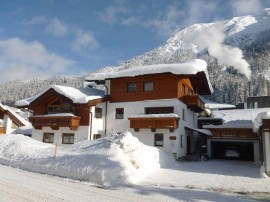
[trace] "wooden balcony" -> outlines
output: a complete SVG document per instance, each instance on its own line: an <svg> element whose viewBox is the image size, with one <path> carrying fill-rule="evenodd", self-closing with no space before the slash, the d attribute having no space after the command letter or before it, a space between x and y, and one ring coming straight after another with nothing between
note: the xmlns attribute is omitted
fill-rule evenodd
<svg viewBox="0 0 270 202"><path fill-rule="evenodd" d="M174 129L178 128L179 124L179 118L175 117L135 117L133 118L128 118L130 121L130 128L134 128L135 131L139 131L139 129L144 128L144 129L146 128L151 129L154 133L156 129L169 129L172 133L174 130Z"/></svg>
<svg viewBox="0 0 270 202"><path fill-rule="evenodd" d="M216 128L209 128L209 129L212 133L212 138L225 138L242 139L258 139L258 134L253 132L253 129L251 128Z"/></svg>
<svg viewBox="0 0 270 202"><path fill-rule="evenodd" d="M201 112L203 111L205 107L204 106L205 103L202 101L198 95L185 95L179 98L182 102L186 104L188 108L197 113Z"/></svg>
<svg viewBox="0 0 270 202"><path fill-rule="evenodd" d="M50 127L54 130L58 130L60 126L61 127L68 127L72 130L77 130L80 124L80 121L81 117L75 116L33 116L35 117L30 117L30 121L35 129L42 129L42 127Z"/></svg>

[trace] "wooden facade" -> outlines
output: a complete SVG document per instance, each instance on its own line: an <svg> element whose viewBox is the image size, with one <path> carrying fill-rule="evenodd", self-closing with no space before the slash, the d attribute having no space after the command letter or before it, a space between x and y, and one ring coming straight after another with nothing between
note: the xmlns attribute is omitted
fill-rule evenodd
<svg viewBox="0 0 270 202"><path fill-rule="evenodd" d="M179 98L183 102L189 106L187 107L196 112L201 112L204 108L204 104L202 100L197 96L191 80L188 76L181 75L181 77L170 73L164 73L162 74L148 75L132 77L127 77L121 78L111 79L110 90L110 102L130 102L147 100L170 99ZM153 90L149 91L144 91L144 82L153 82ZM133 85L132 93L129 91L127 86L132 83Z"/></svg>
<svg viewBox="0 0 270 202"><path fill-rule="evenodd" d="M3 134L7 133L6 132L5 128L4 127L0 127L0 135Z"/></svg>
<svg viewBox="0 0 270 202"><path fill-rule="evenodd" d="M175 117L137 117L135 118L128 118L130 122L130 128L133 128L137 130L143 128L145 129L146 128L154 130L157 129L168 129L171 131L178 128L179 126L179 118Z"/></svg>
<svg viewBox="0 0 270 202"><path fill-rule="evenodd" d="M29 108L33 111L33 117L30 118L30 120L36 129L42 129L43 126L48 126L56 130L60 127L68 127L72 130L76 130L80 126L88 126L90 121L90 114L91 106L88 104L75 104L68 98L60 94L51 88L40 96L30 104ZM42 115L50 115L49 108L54 102L58 104L53 106L57 107L58 113L71 113L76 116L56 116L54 115L45 117Z"/></svg>
<svg viewBox="0 0 270 202"><path fill-rule="evenodd" d="M270 119L264 118L266 119L262 119L263 126L263 130L266 131L270 131Z"/></svg>
<svg viewBox="0 0 270 202"><path fill-rule="evenodd" d="M37 129L42 129L42 127L50 127L54 130L58 130L60 126L61 127L68 127L72 130L77 130L80 124L81 117L75 116L54 116L44 117L40 117L36 116L38 117L30 117L30 121L31 121L34 128Z"/></svg>
<svg viewBox="0 0 270 202"><path fill-rule="evenodd" d="M251 128L209 128L213 136L212 138L222 138L239 139L258 139L258 134L253 132L253 129Z"/></svg>
<svg viewBox="0 0 270 202"><path fill-rule="evenodd" d="M178 84L179 80L177 76L172 74L161 74L159 75L149 75L133 77L123 78L112 79L110 87L110 96L111 94L110 102L128 102L148 100L167 99L178 98ZM145 81L153 81L153 91L145 92L143 86ZM127 91L127 87L128 83L132 83L136 83L136 91L131 93Z"/></svg>
<svg viewBox="0 0 270 202"><path fill-rule="evenodd" d="M187 105L187 107L193 111L198 113L203 111L205 107L204 108L205 103L202 101L198 95L185 95L181 97L180 100Z"/></svg>

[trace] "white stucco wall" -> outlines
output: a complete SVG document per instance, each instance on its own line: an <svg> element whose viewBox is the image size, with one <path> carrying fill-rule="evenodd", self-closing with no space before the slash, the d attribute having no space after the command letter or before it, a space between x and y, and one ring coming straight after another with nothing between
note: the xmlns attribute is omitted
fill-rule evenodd
<svg viewBox="0 0 270 202"><path fill-rule="evenodd" d="M102 138L103 137L105 136L105 132L104 127L105 129L105 124L106 116L105 118L106 112L106 103L101 103L99 104L95 107L92 107L91 111L93 114L92 124L91 131L92 129L91 134L91 141L93 138L95 133L96 134L101 134ZM102 118L95 118L95 108L97 107L103 109L102 110Z"/></svg>
<svg viewBox="0 0 270 202"><path fill-rule="evenodd" d="M42 130L37 130L33 128L32 134L32 138L39 141L43 141L43 134L46 133L54 133L54 142L52 143L56 143L60 145L62 144L62 134L65 133L74 133L74 143L79 142L85 140L89 140L89 127L87 126L80 126L77 131L70 130L69 127L60 127L59 130L53 130L49 127L43 127Z"/></svg>
<svg viewBox="0 0 270 202"><path fill-rule="evenodd" d="M197 127L197 120L194 120L194 114L191 110L187 109L186 105L177 99L172 99L168 100L155 100L147 101L129 102L113 103L109 103L108 107L107 128L107 134L112 134L112 132L123 132L129 130L134 136L138 137L141 142L150 146L154 146L154 133L164 133L164 145L161 149L169 153L172 153L171 141L169 140L169 136L175 136L178 138L175 142L175 146L177 149L177 155L178 157L186 155L187 148L186 147L186 134L185 125L192 128ZM134 115L145 115L145 107L168 107L170 106L174 107L174 113L178 115L180 119L179 124L179 128L172 133L166 129L157 129L156 132L153 132L149 129L142 129L138 132L134 132L134 130L129 128L130 124L128 117ZM124 108L124 119L115 119L115 108ZM185 118L183 121L182 113L182 109L185 109ZM181 145L181 136L182 134L182 148Z"/></svg>
<svg viewBox="0 0 270 202"><path fill-rule="evenodd" d="M17 129L12 128L12 119L8 116L10 115L4 114L3 121L3 127L5 127L6 133L6 134L10 134Z"/></svg>

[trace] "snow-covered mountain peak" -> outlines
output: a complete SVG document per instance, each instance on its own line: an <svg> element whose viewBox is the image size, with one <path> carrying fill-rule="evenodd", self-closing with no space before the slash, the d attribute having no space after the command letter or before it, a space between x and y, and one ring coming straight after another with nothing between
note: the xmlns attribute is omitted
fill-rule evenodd
<svg viewBox="0 0 270 202"><path fill-rule="evenodd" d="M168 52L175 51L179 49L186 50L192 50L195 54L203 50L198 47L198 43L196 41L196 37L186 37L191 35L195 36L202 33L207 33L210 27L217 26L218 24L222 24L222 30L224 34L224 42L231 46L242 47L248 45L256 39L256 36L260 33L270 28L270 8L265 8L260 16L254 16L250 15L237 17L232 18L232 19L219 22L195 24L188 27L182 30L169 39L165 45L161 48Z"/></svg>
<svg viewBox="0 0 270 202"><path fill-rule="evenodd" d="M179 49L186 50L190 50L194 52L195 53L199 52L198 45L193 42L188 42L190 41L185 40L186 36L190 35L190 34L198 32L203 30L207 28L212 25L214 24L212 23L203 23L199 24L195 24L188 27L177 33L171 38L169 39L164 47L160 47L168 52L173 52Z"/></svg>

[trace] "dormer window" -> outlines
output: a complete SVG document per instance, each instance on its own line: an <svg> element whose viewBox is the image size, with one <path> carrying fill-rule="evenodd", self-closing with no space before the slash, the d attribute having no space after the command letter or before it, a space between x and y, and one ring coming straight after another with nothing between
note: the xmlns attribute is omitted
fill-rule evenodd
<svg viewBox="0 0 270 202"><path fill-rule="evenodd" d="M150 92L154 90L154 85L153 81L145 81L144 84L144 92Z"/></svg>

